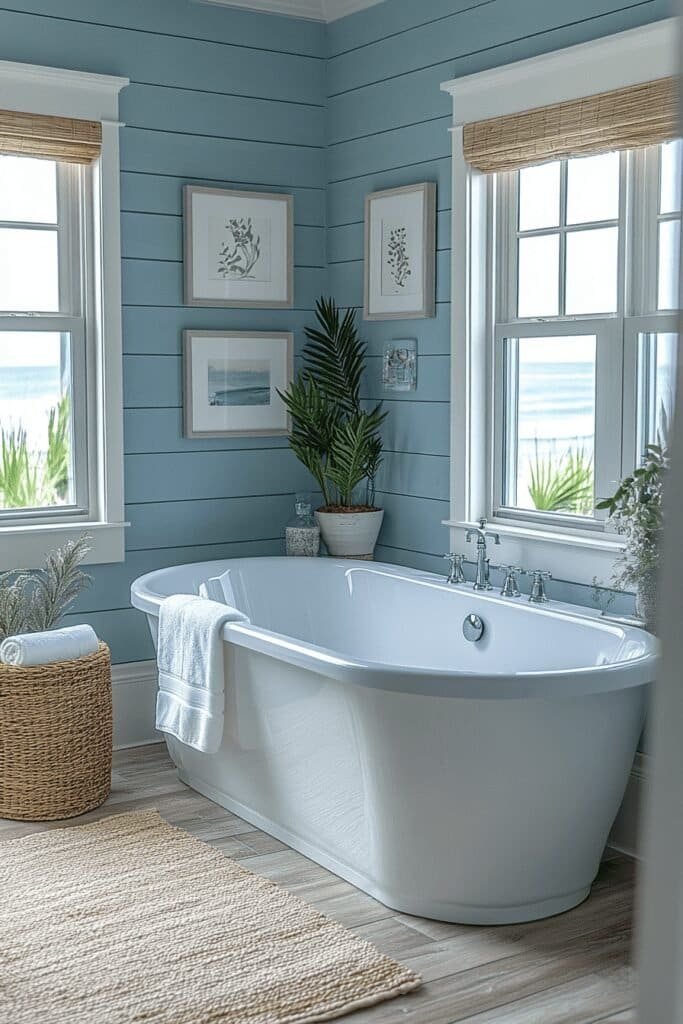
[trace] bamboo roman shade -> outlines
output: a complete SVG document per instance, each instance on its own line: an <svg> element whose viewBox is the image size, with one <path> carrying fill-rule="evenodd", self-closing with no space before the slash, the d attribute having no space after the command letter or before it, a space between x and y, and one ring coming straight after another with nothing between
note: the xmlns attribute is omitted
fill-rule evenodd
<svg viewBox="0 0 683 1024"><path fill-rule="evenodd" d="M57 160L80 164L89 164L99 156L102 143L101 123L97 121L39 115L4 110L0 110L0 153Z"/></svg>
<svg viewBox="0 0 683 1024"><path fill-rule="evenodd" d="M514 114L468 124L464 128L464 152L466 161L475 168L486 173L508 171L547 161L662 143L679 135L677 115L677 82L673 77L658 80Z"/></svg>

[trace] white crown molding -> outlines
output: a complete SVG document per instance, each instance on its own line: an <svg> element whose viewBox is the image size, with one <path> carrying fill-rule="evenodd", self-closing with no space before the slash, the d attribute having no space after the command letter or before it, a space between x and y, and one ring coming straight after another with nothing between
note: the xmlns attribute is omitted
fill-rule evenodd
<svg viewBox="0 0 683 1024"><path fill-rule="evenodd" d="M383 0L322 0L322 5L325 19L328 23L334 21L383 2Z"/></svg>
<svg viewBox="0 0 683 1024"><path fill-rule="evenodd" d="M196 2L218 6L243 8L263 13L276 14L329 23L356 12L383 2L383 0L196 0Z"/></svg>
<svg viewBox="0 0 683 1024"><path fill-rule="evenodd" d="M463 77L443 83L440 89L451 94L453 101L453 125L457 127L472 122L512 114L571 99L575 99L678 74L678 20L671 17L651 24Z"/></svg>

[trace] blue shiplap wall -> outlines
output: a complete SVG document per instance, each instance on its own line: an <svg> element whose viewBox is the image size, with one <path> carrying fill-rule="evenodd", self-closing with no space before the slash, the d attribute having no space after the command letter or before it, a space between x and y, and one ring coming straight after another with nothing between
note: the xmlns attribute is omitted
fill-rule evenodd
<svg viewBox="0 0 683 1024"><path fill-rule="evenodd" d="M142 572L184 561L282 551L282 527L290 513L292 491L307 486L307 479L281 439L186 441L181 430L181 329L293 329L299 346L317 295L330 289L341 304L362 305L363 198L367 191L428 179L438 181L438 313L434 320L364 324L371 352L367 397L378 397L379 359L384 339L418 336L421 356L418 392L391 400L381 498L387 512L379 557L438 570L448 537L440 523L448 511L449 351L449 101L438 89L443 80L669 16L669 0L408 0L390 0L328 26L181 0L0 0L0 58L126 76L132 81L121 97L123 296L127 516L130 520L125 564L93 569L94 583L71 618L90 622L111 645L115 661L139 661L152 655L143 616L129 608L129 582ZM295 197L295 308L289 312L183 308L181 190L185 182L290 191ZM576 587L568 596L587 598Z"/></svg>
<svg viewBox="0 0 683 1024"><path fill-rule="evenodd" d="M283 523L289 518L293 491L306 485L306 477L280 438L186 441L181 430L181 330L186 327L213 329L293 329L299 342L317 295L325 289L325 28L318 24L176 0L0 0L0 58L126 76L132 83L121 95L121 154L126 502L129 522L126 564L94 568L94 587L81 599L73 621L89 621L111 645L115 661L138 661L152 655L144 617L129 607L129 581L144 571L179 562L239 554L280 552ZM291 191L295 198L295 310L183 309L181 190L185 182Z"/></svg>
<svg viewBox="0 0 683 1024"><path fill-rule="evenodd" d="M427 180L438 182L437 263L437 314L435 319L368 323L363 326L372 356L380 356L385 339L417 336L419 357L418 387L416 392L392 396L386 429L387 457L379 487L386 515L377 556L385 560L442 572L448 530L439 524L448 516L449 471L450 279L450 97L438 90L443 81L624 30L672 15L670 0L460 0L431 0L427 4L408 0L389 0L334 23L328 29L328 159L327 234L329 287L341 303L362 307L363 201L367 192ZM553 583L555 595L589 604L592 589ZM368 381L368 397L381 398L376 358ZM621 598L614 607L628 607Z"/></svg>

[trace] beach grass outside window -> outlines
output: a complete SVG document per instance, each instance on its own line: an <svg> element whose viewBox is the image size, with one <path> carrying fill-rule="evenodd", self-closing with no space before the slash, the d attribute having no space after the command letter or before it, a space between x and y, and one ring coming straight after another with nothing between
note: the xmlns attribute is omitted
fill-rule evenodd
<svg viewBox="0 0 683 1024"><path fill-rule="evenodd" d="M488 176L491 223L495 225L489 272L493 287L493 347L492 512L497 519L541 524L554 529L604 530L604 517L594 509L598 500L614 490L615 482L639 463L646 444L658 441L667 430L671 420L678 336L676 332L681 218L681 141L675 140L661 145L561 159Z"/></svg>
<svg viewBox="0 0 683 1024"><path fill-rule="evenodd" d="M74 163L0 153L0 523L40 518L81 519L90 517L91 498L89 481L86 316L90 294L91 234L86 219L90 168Z"/></svg>

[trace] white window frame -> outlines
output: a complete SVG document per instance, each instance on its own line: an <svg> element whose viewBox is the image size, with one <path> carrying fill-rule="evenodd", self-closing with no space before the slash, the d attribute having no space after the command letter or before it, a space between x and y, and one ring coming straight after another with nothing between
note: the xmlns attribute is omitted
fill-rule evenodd
<svg viewBox="0 0 683 1024"><path fill-rule="evenodd" d="M549 105L678 74L676 19L667 19L650 25L445 83L441 87L453 100L452 149L451 379L451 481L449 526L451 550L463 549L466 528L483 515L492 519L504 545L500 560L551 571L557 578L590 585L596 577L607 582L624 543L617 535L566 524L560 530L550 522L530 525L492 518L490 475L493 460L493 371L490 340L494 298L488 265L494 230L489 208L489 177L468 166L464 156L463 127L468 123L525 111L539 106L539 95ZM636 335L624 350L624 361L635 359Z"/></svg>
<svg viewBox="0 0 683 1024"><path fill-rule="evenodd" d="M87 185L81 190L83 231L87 233L86 251L91 255L82 275L88 293L83 296L81 317L73 319L73 343L87 348L87 380L74 382L81 392L75 402L74 435L87 429L87 445L75 442L76 457L82 459L81 477L86 476L85 491L78 495L79 510L38 510L29 514L0 516L0 570L37 567L54 547L89 532L92 539L87 564L123 561L124 555L123 422L119 152L119 92L130 83L127 78L85 73L0 60L0 109L102 122L102 152L87 171ZM11 330L65 330L66 316L12 315ZM66 285L61 279L60 295Z"/></svg>

